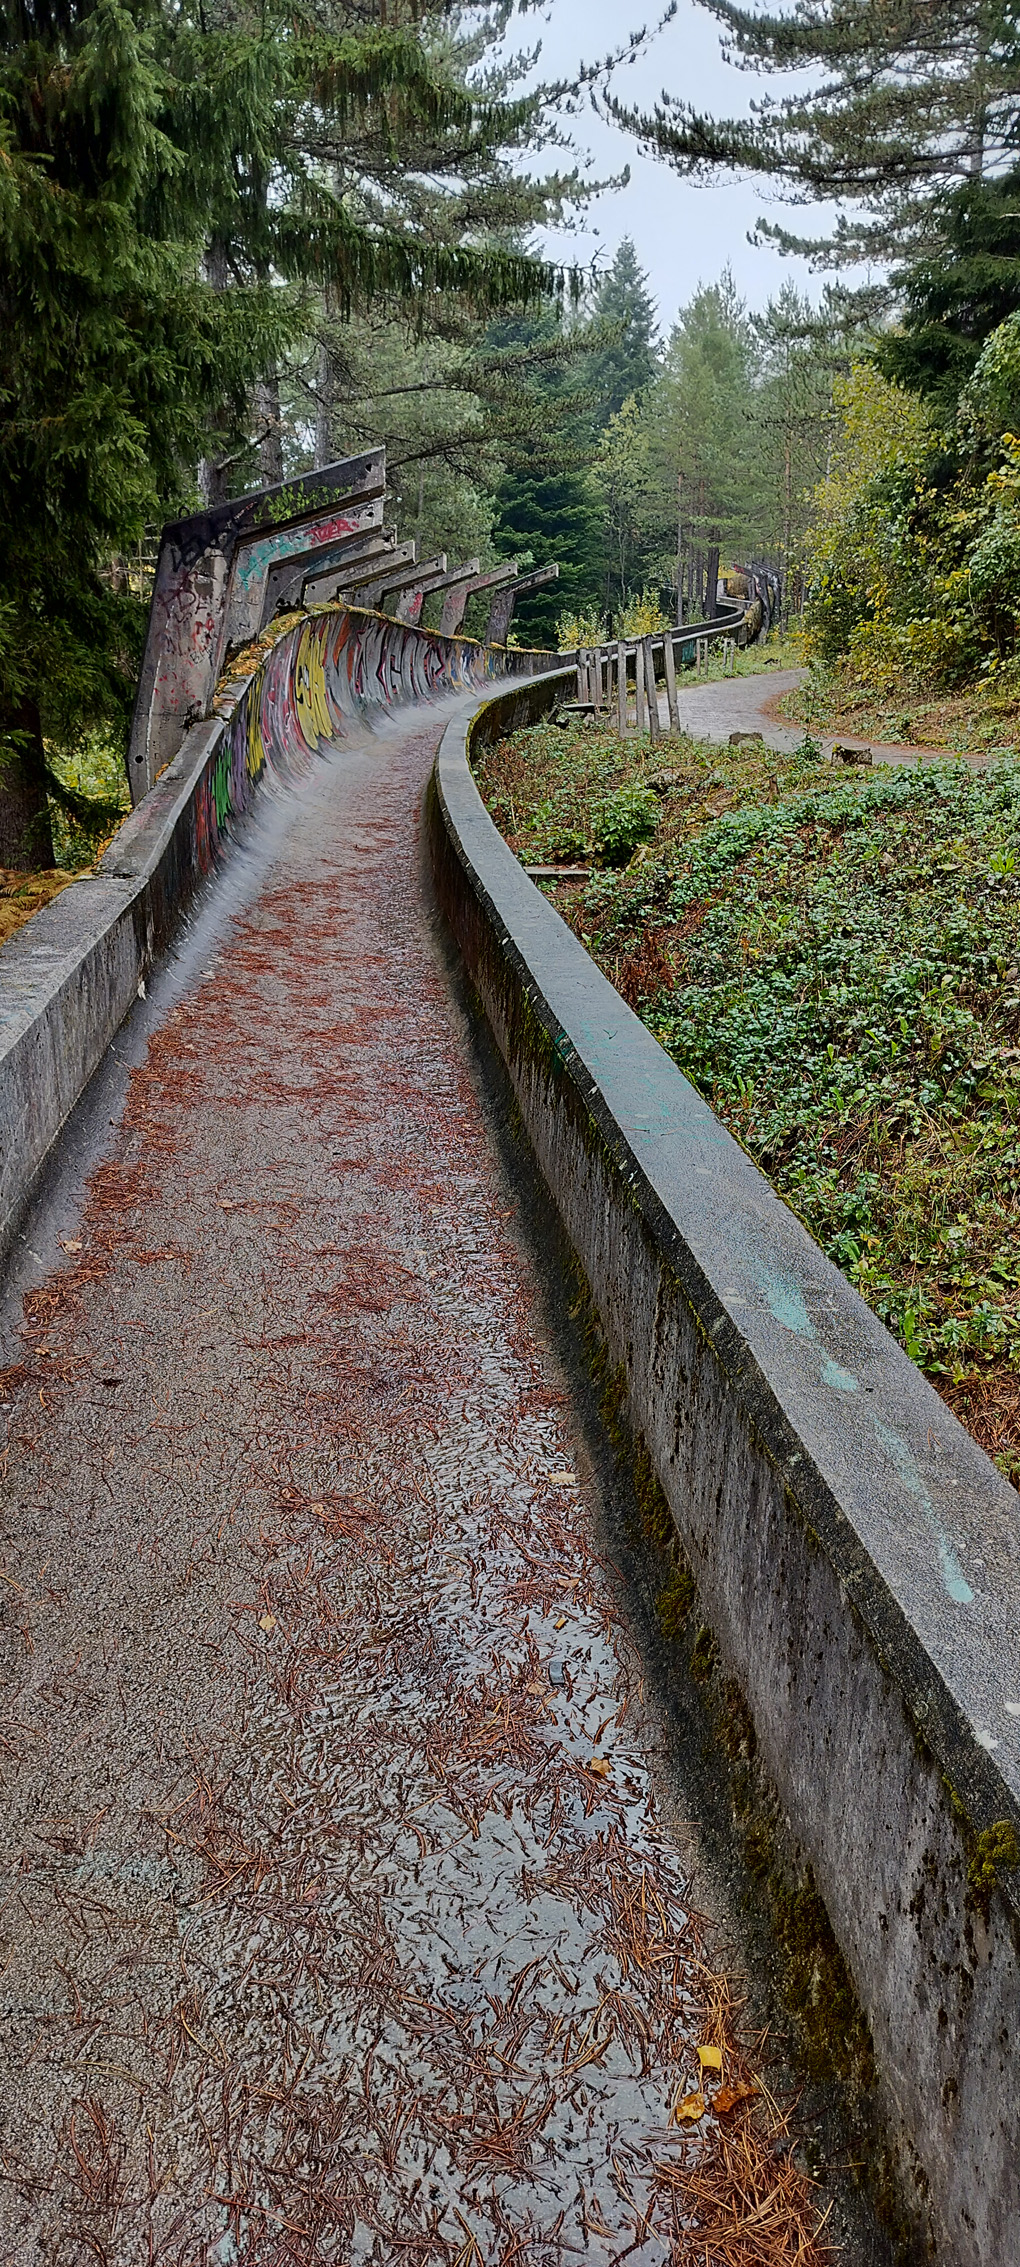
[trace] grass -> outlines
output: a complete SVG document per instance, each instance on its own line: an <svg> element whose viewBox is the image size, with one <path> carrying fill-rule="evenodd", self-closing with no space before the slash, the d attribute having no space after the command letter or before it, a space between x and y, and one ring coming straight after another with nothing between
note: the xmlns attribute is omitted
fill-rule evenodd
<svg viewBox="0 0 1020 2267"><path fill-rule="evenodd" d="M0 946L4 943L35 913L39 911L74 878L71 873L55 869L26 872L0 867Z"/></svg>
<svg viewBox="0 0 1020 2267"><path fill-rule="evenodd" d="M591 859L596 869L583 889L551 883L550 893L587 948L807 1226L1015 1483L1020 1479L1020 1252L1015 1223L1020 1184L1020 765L1005 759L978 775L956 762L923 769L831 769L807 740L796 755L716 748L673 737L654 750L599 730L538 725L486 752L478 780L492 814L526 864ZM617 868L595 846L607 800L634 787L652 788L654 832Z"/></svg>
<svg viewBox="0 0 1020 2267"><path fill-rule="evenodd" d="M799 690L782 696L777 706L786 718L813 731L842 732L887 743L903 743L967 754L1006 755L1020 749L1020 677L1011 666L954 693L905 680L881 692L855 678L849 667L830 671L816 664Z"/></svg>
<svg viewBox="0 0 1020 2267"><path fill-rule="evenodd" d="M787 670L804 666L803 644L794 629L785 635L777 632L760 643L737 651L729 666L724 668L718 645L709 644L707 665L699 678L689 669L680 673L681 688L689 690L706 679L717 681L726 676L752 676L775 670Z"/></svg>

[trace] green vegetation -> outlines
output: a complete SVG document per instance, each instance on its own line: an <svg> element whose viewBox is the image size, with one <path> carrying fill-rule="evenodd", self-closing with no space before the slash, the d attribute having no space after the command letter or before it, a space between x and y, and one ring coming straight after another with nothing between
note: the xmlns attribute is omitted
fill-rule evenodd
<svg viewBox="0 0 1020 2267"><path fill-rule="evenodd" d="M716 121L667 93L650 115L614 100L613 115L682 174L701 177L716 170L782 179L796 202L836 200L841 208L829 237L806 237L760 219L759 236L841 268L851 261L897 261L908 251L925 257L947 237L947 206L959 184L997 176L1015 158L1019 36L1015 11L1007 5L944 0L936 12L906 7L875 8L870 0L803 0L781 11L744 7L739 0L703 0L724 31L730 59L746 71L799 74L801 83L791 95L759 98L743 116Z"/></svg>
<svg viewBox="0 0 1020 2267"><path fill-rule="evenodd" d="M1020 1164L1020 765L1007 760L978 776L961 764L834 773L810 741L790 760L767 750L721 750L674 738L653 751L601 731L541 726L514 736L486 755L478 778L492 813L526 863L586 853L598 869L582 892L556 886L556 901L592 954L827 1251L1011 1474L1020 1476L1020 1257L1015 1230ZM603 812L657 806L656 832L618 869L619 841L605 846Z"/></svg>
<svg viewBox="0 0 1020 2267"><path fill-rule="evenodd" d="M483 54L506 30L502 10L481 10L467 31L440 0L377 20L337 0L309 12L166 4L168 0L24 0L0 24L0 287L5 312L0 369L0 860L47 865L52 854L46 772L51 750L65 767L95 733L124 745L144 625L142 557L164 519L329 457L338 436L338 333L370 312L391 324L388 381L432 396L444 346L503 310L555 301L558 278L524 248L529 228L587 194L574 171L526 178L514 156L546 138L563 89L518 95L513 65L486 71ZM457 446L441 417L423 431L418 458ZM401 322L415 343L409 375L393 346ZM457 491L450 518L456 530L471 517Z"/></svg>

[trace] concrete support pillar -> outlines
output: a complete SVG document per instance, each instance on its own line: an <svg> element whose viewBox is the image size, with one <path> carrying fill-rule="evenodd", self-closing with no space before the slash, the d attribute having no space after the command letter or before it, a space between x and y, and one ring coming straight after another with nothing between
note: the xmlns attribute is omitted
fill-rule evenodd
<svg viewBox="0 0 1020 2267"><path fill-rule="evenodd" d="M550 564L519 578L513 583L500 590L491 607L485 643L506 646L517 598L558 578L559 569L557 564Z"/></svg>
<svg viewBox="0 0 1020 2267"><path fill-rule="evenodd" d="M440 624L440 632L444 635L455 635L460 629L468 601L473 594L490 589L505 583L517 575L516 561L511 560L496 568L477 575L463 585L449 591L444 601Z"/></svg>

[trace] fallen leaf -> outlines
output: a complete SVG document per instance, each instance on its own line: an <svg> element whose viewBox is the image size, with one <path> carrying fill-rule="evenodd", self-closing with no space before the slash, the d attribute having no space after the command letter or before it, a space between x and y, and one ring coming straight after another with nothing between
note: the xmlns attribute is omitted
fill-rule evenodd
<svg viewBox="0 0 1020 2267"><path fill-rule="evenodd" d="M266 1612L259 1618L259 1627L267 1634L271 1632L277 1625L275 1616L271 1612Z"/></svg>
<svg viewBox="0 0 1020 2267"><path fill-rule="evenodd" d="M587 1767L592 1774L600 1778L608 1778L611 1774L611 1766L605 1759L598 1757L593 1757Z"/></svg>
<svg viewBox="0 0 1020 2267"><path fill-rule="evenodd" d="M561 1470L550 1473L548 1477L551 1484L558 1485L573 1485L575 1481L575 1474L568 1470Z"/></svg>
<svg viewBox="0 0 1020 2267"><path fill-rule="evenodd" d="M674 2122L696 2121L704 2115L707 2107L705 2095L698 2090L688 2094L674 2105L672 2116Z"/></svg>
<svg viewBox="0 0 1020 2267"><path fill-rule="evenodd" d="M699 2060L702 2070L713 2070L722 2072L723 2064L722 2051L718 2046L706 2045L700 2045L697 2050Z"/></svg>
<svg viewBox="0 0 1020 2267"><path fill-rule="evenodd" d="M566 1625L566 1617L561 1617L555 1622L554 1626L557 1631L561 1630Z"/></svg>
<svg viewBox="0 0 1020 2267"><path fill-rule="evenodd" d="M82 1249L82 1239L66 1239L60 1238L62 1248L68 1252L80 1252Z"/></svg>
<svg viewBox="0 0 1020 2267"><path fill-rule="evenodd" d="M319 1501L315 1501L311 1503L310 1508L312 1514L319 1517L323 1516L325 1512L325 1506L323 1502Z"/></svg>
<svg viewBox="0 0 1020 2267"><path fill-rule="evenodd" d="M713 2098L712 2107L717 2116L726 2116L741 2103L753 2097L759 2089L753 2084L733 2086L724 2086L718 2089Z"/></svg>

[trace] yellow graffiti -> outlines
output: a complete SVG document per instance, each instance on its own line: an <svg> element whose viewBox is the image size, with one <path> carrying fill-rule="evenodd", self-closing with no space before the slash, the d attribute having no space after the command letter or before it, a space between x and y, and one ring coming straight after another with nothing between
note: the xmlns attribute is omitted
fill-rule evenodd
<svg viewBox="0 0 1020 2267"><path fill-rule="evenodd" d="M318 620L305 623L299 639L294 669L295 703L299 728L307 746L314 747L331 738L335 730L327 695L324 651L328 636L329 625L327 621Z"/></svg>
<svg viewBox="0 0 1020 2267"><path fill-rule="evenodd" d="M266 759L262 730L264 680L267 673L264 662L251 687L244 724L245 758L248 777L253 782L259 777L265 765Z"/></svg>

